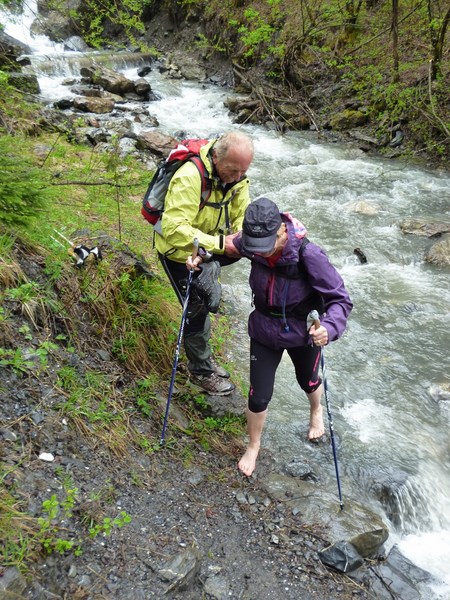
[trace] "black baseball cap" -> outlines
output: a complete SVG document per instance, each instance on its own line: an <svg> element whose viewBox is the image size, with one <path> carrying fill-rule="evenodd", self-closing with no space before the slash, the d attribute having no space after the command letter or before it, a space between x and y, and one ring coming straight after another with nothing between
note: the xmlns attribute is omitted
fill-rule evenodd
<svg viewBox="0 0 450 600"><path fill-rule="evenodd" d="M282 222L281 216L277 205L272 201L264 197L260 197L250 203L245 212L242 231L242 250L248 254L260 253L262 254L270 252L274 248L276 240L276 236Z"/></svg>

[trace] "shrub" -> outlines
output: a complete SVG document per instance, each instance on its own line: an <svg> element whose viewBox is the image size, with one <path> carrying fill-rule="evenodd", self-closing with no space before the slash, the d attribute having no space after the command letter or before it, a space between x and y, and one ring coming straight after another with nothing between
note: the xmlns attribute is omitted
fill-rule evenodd
<svg viewBox="0 0 450 600"><path fill-rule="evenodd" d="M20 151L18 147L18 138L10 136L0 136L0 171L2 175L0 182L0 221L7 225L26 225L30 218L45 207L47 196L47 189L42 172L36 167Z"/></svg>

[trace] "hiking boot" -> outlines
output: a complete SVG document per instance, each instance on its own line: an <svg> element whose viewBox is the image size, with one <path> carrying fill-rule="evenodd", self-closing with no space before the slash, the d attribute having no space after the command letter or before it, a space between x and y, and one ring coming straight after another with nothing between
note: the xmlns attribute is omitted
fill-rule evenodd
<svg viewBox="0 0 450 600"><path fill-rule="evenodd" d="M228 395L235 389L235 385L231 382L218 376L215 372L208 375L203 375L191 374L191 378L192 382L200 387L208 394L212 396L223 396Z"/></svg>
<svg viewBox="0 0 450 600"><path fill-rule="evenodd" d="M210 261L212 262L203 263L201 267L201 271L197 277L192 281L193 289L197 292L204 303L208 311L212 313L217 313L221 300L222 288L219 280L221 267L217 261Z"/></svg>
<svg viewBox="0 0 450 600"><path fill-rule="evenodd" d="M211 358L211 361L214 371L216 375L222 378L228 378L230 377L230 373L224 368L217 364L215 360Z"/></svg>

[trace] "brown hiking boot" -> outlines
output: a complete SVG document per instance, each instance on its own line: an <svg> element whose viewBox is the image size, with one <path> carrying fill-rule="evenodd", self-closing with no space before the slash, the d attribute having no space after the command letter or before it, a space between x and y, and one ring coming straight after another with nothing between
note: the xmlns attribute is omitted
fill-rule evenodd
<svg viewBox="0 0 450 600"><path fill-rule="evenodd" d="M223 396L228 395L235 389L235 385L231 382L219 376L214 372L208 375L203 375L191 374L191 378L192 382L200 387L208 394L212 396Z"/></svg>
<svg viewBox="0 0 450 600"><path fill-rule="evenodd" d="M222 378L228 378L230 377L230 373L224 368L217 364L217 362L213 359L211 359L211 362L214 369L215 374Z"/></svg>

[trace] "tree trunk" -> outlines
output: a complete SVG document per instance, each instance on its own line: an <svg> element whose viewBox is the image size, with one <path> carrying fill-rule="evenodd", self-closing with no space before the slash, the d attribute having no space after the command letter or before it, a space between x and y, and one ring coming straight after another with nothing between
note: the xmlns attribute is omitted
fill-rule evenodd
<svg viewBox="0 0 450 600"><path fill-rule="evenodd" d="M396 83L399 81L399 65L398 42L398 0L392 0L392 24L391 28L392 32L392 42L393 64L393 82Z"/></svg>
<svg viewBox="0 0 450 600"><path fill-rule="evenodd" d="M444 46L444 42L447 29L450 23L450 8L448 8L447 12L443 18L441 25L437 33L433 25L431 18L431 8L429 3L430 26L432 49L432 60L431 79L434 81L440 71L440 64L442 60Z"/></svg>

